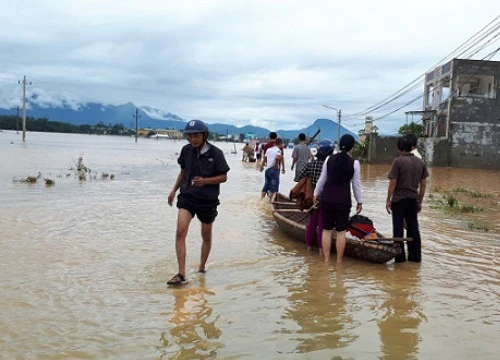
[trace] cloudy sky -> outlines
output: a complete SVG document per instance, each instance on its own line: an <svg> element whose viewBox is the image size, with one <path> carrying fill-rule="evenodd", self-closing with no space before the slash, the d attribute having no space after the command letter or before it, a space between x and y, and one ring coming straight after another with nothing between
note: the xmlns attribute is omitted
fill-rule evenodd
<svg viewBox="0 0 500 360"><path fill-rule="evenodd" d="M419 77L500 14L500 6L494 0L441 0L318 1L228 0L193 1L103 0L1 0L0 23L0 108L18 105L22 89L16 82L25 74L33 84L27 91L39 93L38 102L56 106L64 100L76 108L82 103L93 101L117 105L131 101L138 105L146 105L174 113L185 119L200 118L210 123L222 122L240 125L252 124L274 129L298 129L309 125L317 118L336 118L336 112L321 106L324 104L341 109L345 126L354 131L361 128L363 116L355 114L377 103ZM404 111L421 109L422 99L403 109L376 122L382 133L393 133L406 121ZM380 118L423 93L423 86L419 86L412 93L369 115ZM473 57L479 59L499 46L498 42Z"/></svg>

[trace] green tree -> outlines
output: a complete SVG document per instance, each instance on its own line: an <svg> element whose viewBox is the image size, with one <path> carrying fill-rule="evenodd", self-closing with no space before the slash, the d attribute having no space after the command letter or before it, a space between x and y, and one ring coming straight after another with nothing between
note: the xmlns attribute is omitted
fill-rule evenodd
<svg viewBox="0 0 500 360"><path fill-rule="evenodd" d="M424 126L420 124L417 124L413 122L409 123L400 127L398 133L401 135L405 135L409 133L413 133L419 137L422 137L424 134Z"/></svg>
<svg viewBox="0 0 500 360"><path fill-rule="evenodd" d="M116 124L112 126L111 125L110 133L114 135L117 135L122 134L123 130L124 132L124 125L120 123L121 124Z"/></svg>
<svg viewBox="0 0 500 360"><path fill-rule="evenodd" d="M365 161L368 157L369 144L371 140L371 137L366 137L365 141L362 143L356 142L354 146L353 153L353 157L361 161Z"/></svg>

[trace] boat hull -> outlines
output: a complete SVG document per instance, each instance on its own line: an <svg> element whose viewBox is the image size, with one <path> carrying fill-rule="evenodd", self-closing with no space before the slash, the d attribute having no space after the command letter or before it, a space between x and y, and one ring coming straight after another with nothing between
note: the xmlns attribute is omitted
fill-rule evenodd
<svg viewBox="0 0 500 360"><path fill-rule="evenodd" d="M273 203L273 216L277 224L281 230L295 239L300 241L305 242L306 227L309 220L309 213L297 211L295 204L282 194L278 194ZM391 260L397 255L401 253L401 249L399 245L393 241L388 240L378 241L366 241L354 239L346 239L345 256L365 261L376 263L385 263ZM334 231L332 238L332 252L335 252L335 247L336 235ZM379 237L384 238L380 233Z"/></svg>

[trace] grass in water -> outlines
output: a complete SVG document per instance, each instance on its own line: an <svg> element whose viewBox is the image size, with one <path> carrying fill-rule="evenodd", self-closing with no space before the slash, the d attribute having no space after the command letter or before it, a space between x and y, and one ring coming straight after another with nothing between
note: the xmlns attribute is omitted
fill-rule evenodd
<svg viewBox="0 0 500 360"><path fill-rule="evenodd" d="M486 224L481 220L476 220L472 221L468 221L466 224L466 228L470 230L473 230L485 232L491 231L490 230Z"/></svg>
<svg viewBox="0 0 500 360"><path fill-rule="evenodd" d="M490 194L480 193L482 192L477 192L469 190L462 188L456 188L452 190L453 193L462 194L470 196L474 198L486 198L491 196Z"/></svg>
<svg viewBox="0 0 500 360"><path fill-rule="evenodd" d="M427 198L429 201L429 208L442 211L452 217L457 218L464 228L474 231L486 232L490 231L494 231L495 227L485 220L475 218L473 214L486 211L488 216L491 209L488 206L491 201L485 199L493 199L495 194L484 193L470 190L460 187L449 190L441 188L436 188L434 194L428 194ZM492 207L496 207L499 203L493 200ZM485 211L484 204L488 204ZM470 201L472 204L466 204Z"/></svg>

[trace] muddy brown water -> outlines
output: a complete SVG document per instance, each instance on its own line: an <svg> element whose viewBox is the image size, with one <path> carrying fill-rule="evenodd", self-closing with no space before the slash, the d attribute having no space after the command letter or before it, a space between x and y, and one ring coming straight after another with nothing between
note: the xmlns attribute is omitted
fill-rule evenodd
<svg viewBox="0 0 500 360"><path fill-rule="evenodd" d="M22 144L20 134L0 132L0 289L0 359L287 359L498 359L500 270L498 258L500 246L499 213L500 173L492 171L432 167L428 193L439 199L456 188L489 195L481 199L455 192L459 203L484 207L482 212L454 215L434 206L427 197L420 218L423 243L423 264L373 264L347 259L341 269L333 263L325 267L316 253L307 253L303 244L291 240L275 226L268 204L258 201L263 175L251 164L241 162L240 153L231 156L232 144L217 144L224 150L231 168L228 182L222 186L220 213L215 225L214 244L206 276L196 275L200 244L200 225L195 221L188 236L188 284L179 290L166 287L166 280L176 272L174 241L176 209L167 206L166 198L178 171L176 156L184 142L150 140L101 136L27 133L27 144ZM390 217L385 211L388 165L363 166L364 214L372 218L380 232L390 234ZM97 178L80 183L70 170L79 156L83 156L85 165L98 173L115 174L115 180ZM32 185L11 182L39 172L57 183L47 188L42 182ZM287 193L293 184L291 170L282 177L281 191ZM470 230L469 222L488 224L489 232Z"/></svg>

